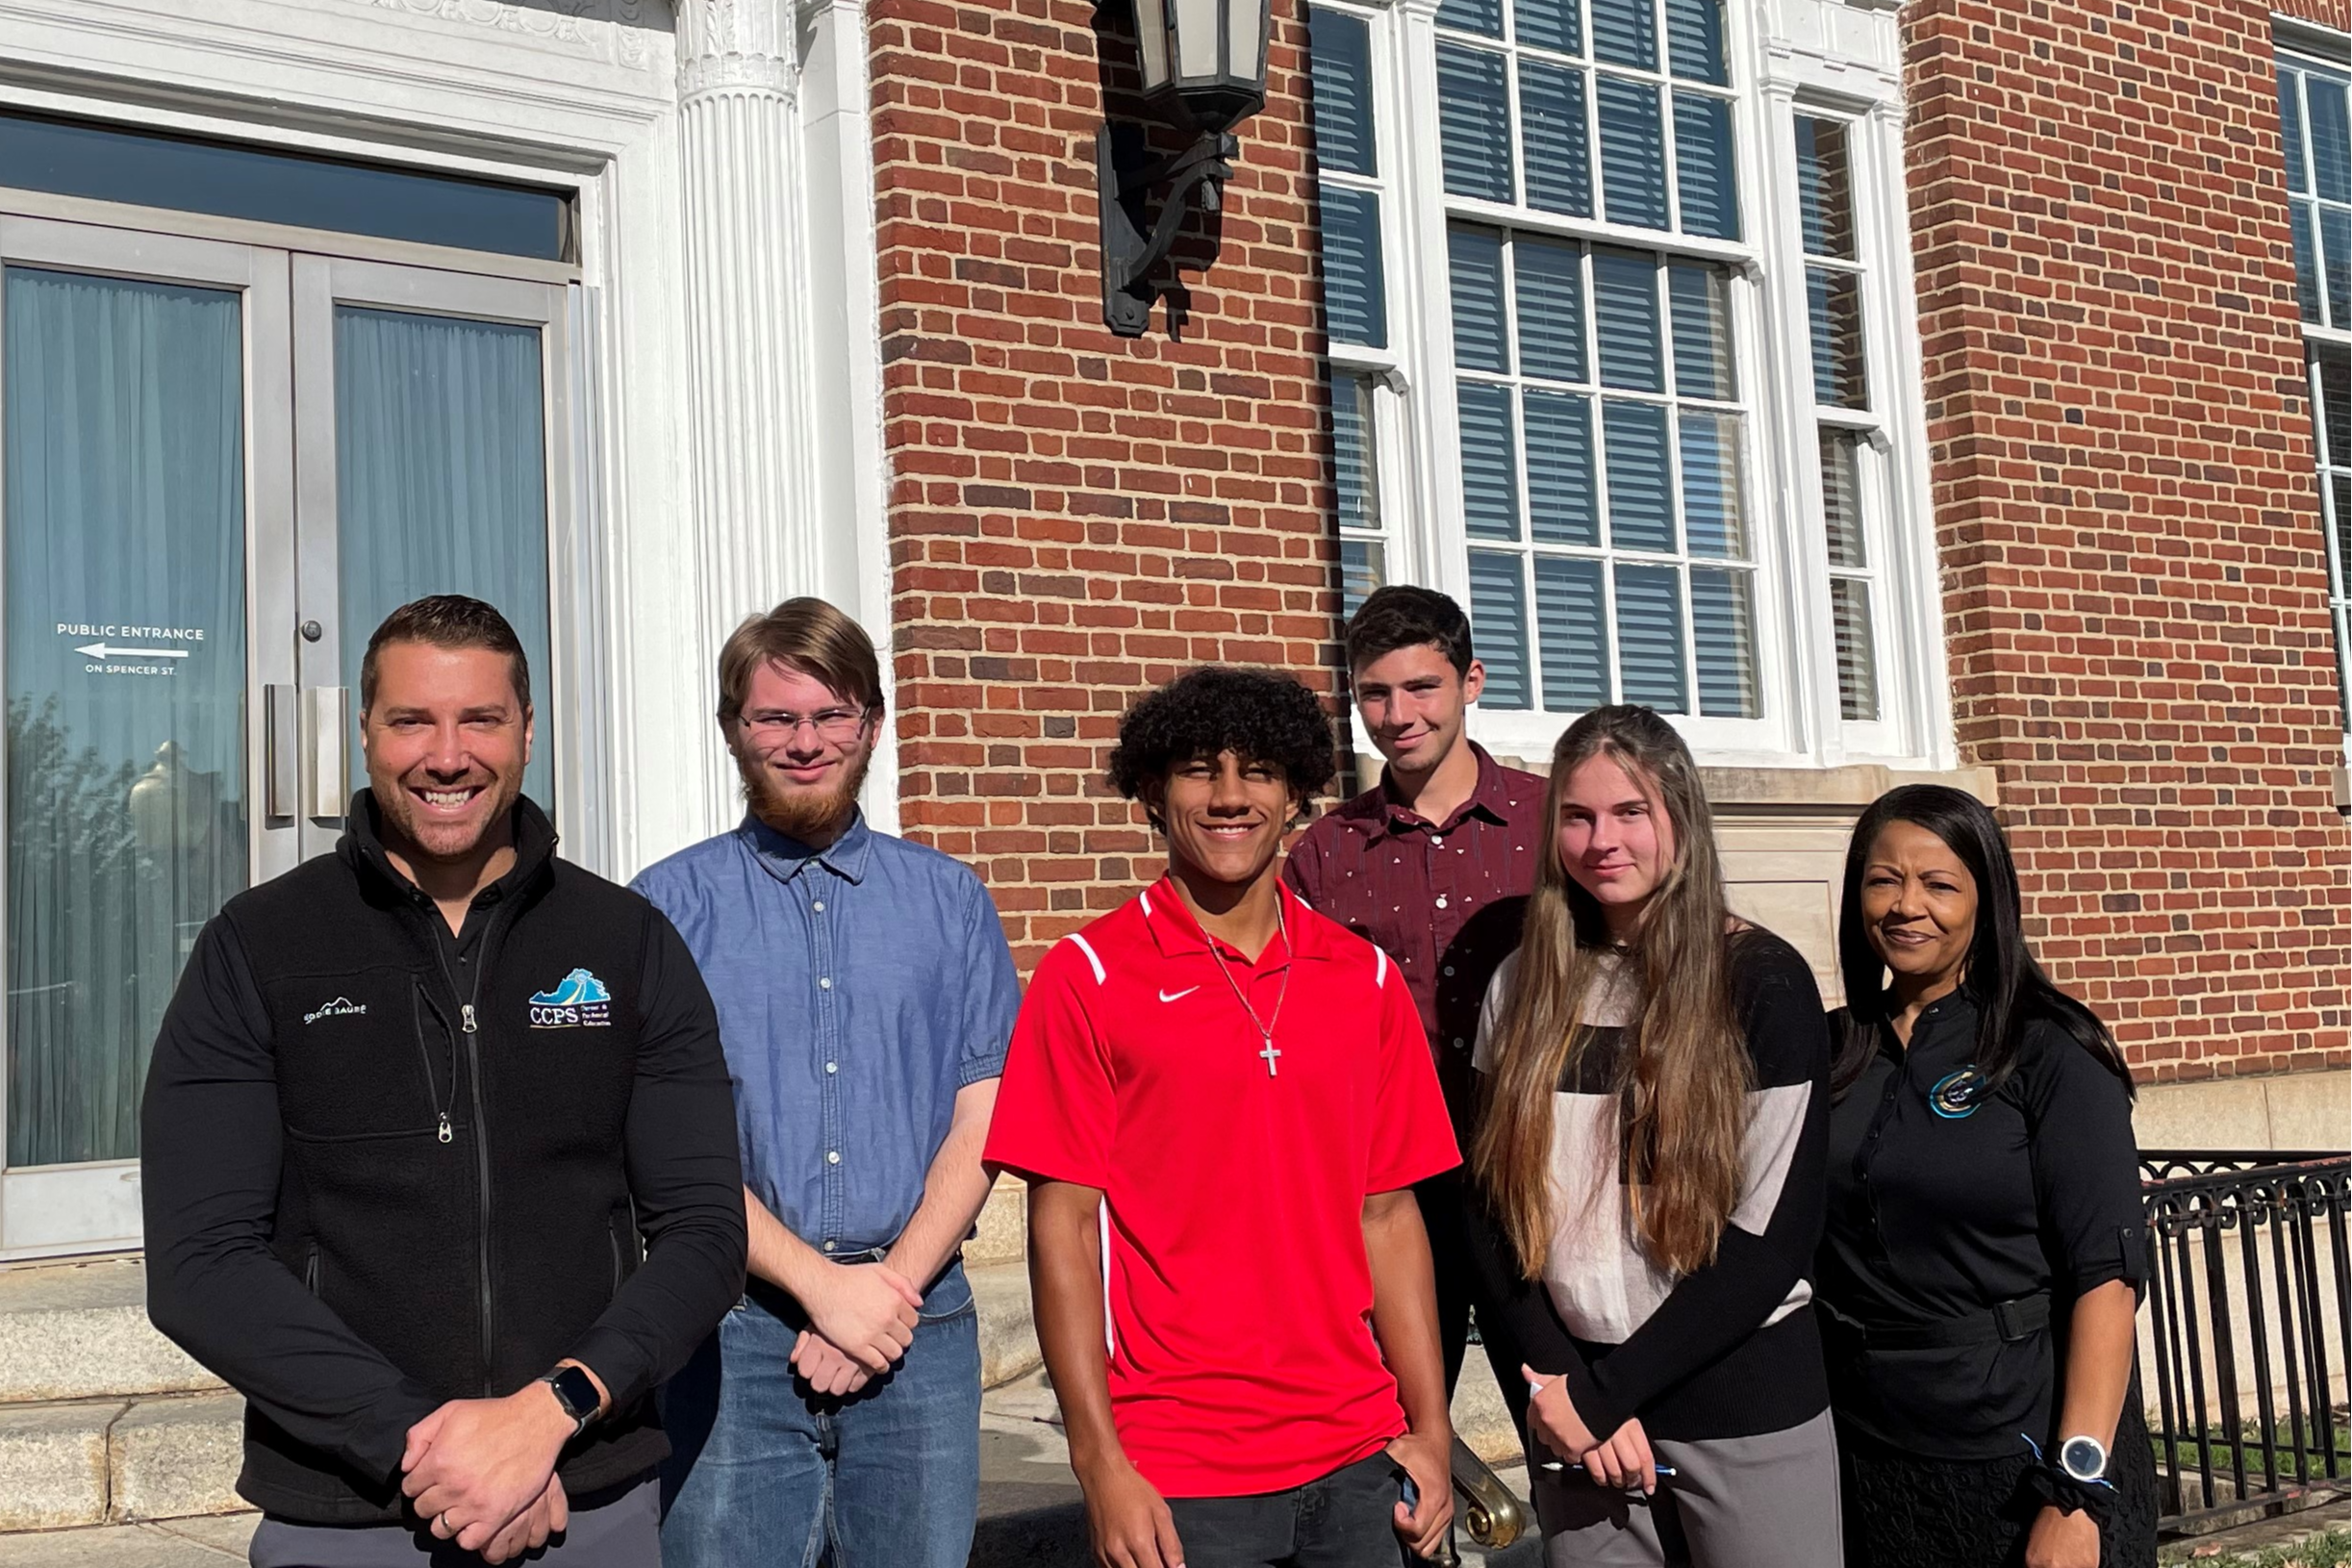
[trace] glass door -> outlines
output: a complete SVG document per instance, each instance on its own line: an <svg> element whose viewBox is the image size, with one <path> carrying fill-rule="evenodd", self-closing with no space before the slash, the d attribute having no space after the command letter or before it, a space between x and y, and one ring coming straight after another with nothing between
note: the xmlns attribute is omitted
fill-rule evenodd
<svg viewBox="0 0 2352 1568"><path fill-rule="evenodd" d="M569 471L560 368L565 362L565 291L560 286L323 258L293 258L299 552L304 611L325 633L301 650L307 700L341 721L343 792L366 783L358 741L361 661L370 633L394 607L426 594L464 593L496 605L523 641L532 676L538 746L523 787L544 808L558 813L554 760L562 722L550 653L558 640L549 556L549 516L559 513L559 477ZM341 829L341 809L306 827L304 853L320 852Z"/></svg>
<svg viewBox="0 0 2352 1568"><path fill-rule="evenodd" d="M0 1252L12 1254L134 1245L139 1233L139 1103L153 1038L197 931L230 895L295 863L294 822L255 787L270 773L267 688L291 679L290 645L255 634L291 610L291 460L287 400L288 266L284 252L0 215L0 683L5 689L1 943L6 954Z"/></svg>
<svg viewBox="0 0 2352 1568"><path fill-rule="evenodd" d="M0 947L7 960L0 1106L0 1258L128 1249L139 1244L139 1108L153 1040L196 934L230 896L333 847L363 771L358 736L359 667L368 635L392 607L427 593L464 592L496 603L519 631L531 663L539 746L524 787L560 814L557 741L577 710L568 670L550 668L569 609L550 573L550 521L566 516L565 287L0 215Z"/></svg>

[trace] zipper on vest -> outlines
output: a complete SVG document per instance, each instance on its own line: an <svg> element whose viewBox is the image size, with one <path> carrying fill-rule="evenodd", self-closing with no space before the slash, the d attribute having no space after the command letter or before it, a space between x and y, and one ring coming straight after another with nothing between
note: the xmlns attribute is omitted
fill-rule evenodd
<svg viewBox="0 0 2352 1568"><path fill-rule="evenodd" d="M454 1140L449 1107L443 1104L432 1066L423 1029L422 1010L433 1003L419 983L412 990L412 1008L416 1038L428 1083L428 1094L437 1115L436 1138L442 1145L448 1145ZM450 1101L454 1100L456 1069L454 1046L452 1044L450 1067Z"/></svg>
<svg viewBox="0 0 2352 1568"><path fill-rule="evenodd" d="M438 930L427 933L450 994L459 1000L474 1126L477 1170L479 1309L484 1397L494 1397L494 1323L491 1234L492 1216L491 1171L485 1100L480 1072L476 1004L492 962L500 926L513 903L503 901L491 915L483 932L482 943L470 991L460 998Z"/></svg>

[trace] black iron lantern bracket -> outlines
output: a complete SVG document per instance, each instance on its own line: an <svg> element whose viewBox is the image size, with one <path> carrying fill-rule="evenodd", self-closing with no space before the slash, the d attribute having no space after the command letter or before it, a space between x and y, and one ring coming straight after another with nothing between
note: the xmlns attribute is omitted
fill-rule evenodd
<svg viewBox="0 0 2352 1568"><path fill-rule="evenodd" d="M1117 337L1143 337L1161 288L1150 276L1169 252L1183 222L1194 189L1201 189L1202 211L1220 210L1222 183L1231 177L1239 140L1230 131L1203 131L1186 150L1154 159L1148 156L1141 128L1105 123L1098 132L1098 176L1104 322ZM1146 198L1163 184L1170 188L1147 232Z"/></svg>

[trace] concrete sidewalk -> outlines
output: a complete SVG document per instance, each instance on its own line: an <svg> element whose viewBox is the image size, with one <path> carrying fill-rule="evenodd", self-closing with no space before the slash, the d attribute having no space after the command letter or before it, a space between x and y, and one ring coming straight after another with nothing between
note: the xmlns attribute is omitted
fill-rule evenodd
<svg viewBox="0 0 2352 1568"><path fill-rule="evenodd" d="M1081 1499L1068 1465L1068 1453L1050 1391L1034 1372L984 1396L981 1439L981 1496L972 1568L1091 1568ZM222 1568L223 1563L241 1562L257 1515L243 1514L0 1535L0 1568ZM1463 1562L1494 1568L1533 1568L1541 1555L1531 1541L1491 1558L1464 1545ZM1500 1409L1490 1379L1466 1377L1455 1417L1482 1423L1478 1384ZM1524 1497L1524 1473L1515 1467L1501 1474Z"/></svg>

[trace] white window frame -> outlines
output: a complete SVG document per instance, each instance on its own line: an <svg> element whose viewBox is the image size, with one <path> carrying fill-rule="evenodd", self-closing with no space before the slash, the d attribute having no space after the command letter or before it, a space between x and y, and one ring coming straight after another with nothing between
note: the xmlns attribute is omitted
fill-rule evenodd
<svg viewBox="0 0 2352 1568"><path fill-rule="evenodd" d="M1751 720L1677 716L1674 721L1709 766L1834 767L1855 759L1931 771L1956 765L1927 464L1918 336L1901 155L1900 71L1891 9L1829 0L1790 0L1819 13L1850 13L1885 41L1876 59L1758 36L1766 20L1759 0L1725 0L1742 240L1673 234L1445 194L1439 145L1436 0L1314 0L1371 19L1389 349L1331 345L1333 369L1376 370L1384 380L1376 428L1387 581L1429 584L1468 604L1468 539L1462 505L1447 233L1453 221L1567 240L1732 264L1732 328L1743 428L1760 717ZM1803 111L1850 120L1859 263L1874 285L1864 291L1865 359L1875 405L1866 499L1881 718L1869 722L1840 718L1796 196L1794 115ZM1474 737L1505 755L1544 757L1573 714L1474 709ZM1853 36L1825 22L1811 32L1822 41ZM1529 658L1540 659L1530 604Z"/></svg>
<svg viewBox="0 0 2352 1568"><path fill-rule="evenodd" d="M1795 549L1802 568L1791 587L1805 631L1810 746L1821 761L1935 759L1935 738L1951 730L1945 672L1932 501L1926 482L1924 412L1915 392L1922 378L1909 266L1909 227L1902 175L1899 105L1808 87L1774 94L1776 256L1788 258L1775 270L1776 304L1787 325L1782 368ZM1831 425L1861 433L1860 492L1867 579L1871 582L1874 673L1880 713L1875 720L1844 720L1837 670L1831 577L1827 537L1827 501L1818 455L1818 430ZM1806 256L1801 233L1795 135L1800 117L1841 121L1847 132L1856 256L1843 264ZM1817 402L1809 337L1808 265L1850 270L1859 278L1867 410L1854 410Z"/></svg>
<svg viewBox="0 0 2352 1568"><path fill-rule="evenodd" d="M1345 538L1378 543L1382 549L1382 581L1422 581L1429 556L1416 529L1399 523L1421 513L1427 465L1416 461L1427 445L1413 427L1413 379L1406 367L1418 357L1408 341L1424 313L1411 270L1399 264L1416 240L1404 192L1418 181L1404 108L1409 93L1390 7L1354 0L1311 0L1315 8L1361 19L1368 26L1375 158L1379 173L1372 176L1317 168L1320 183L1378 194L1386 347L1329 340L1327 356L1332 380L1348 374L1368 377L1373 383L1373 416L1365 434L1373 472L1379 529L1347 529Z"/></svg>
<svg viewBox="0 0 2352 1568"><path fill-rule="evenodd" d="M2344 558L2337 541L2343 538L2331 473L2352 469L2352 453L2327 451L2317 365L2306 346L2304 353L2305 396L2311 412L2322 537L2322 554L2328 580L2330 617L2335 636L2339 694L2352 694L2352 561ZM2273 15L2273 57L2299 69L2316 68L2339 76L2352 69L2352 35L2339 34L2305 20ZM2302 344L2326 343L2352 351L2352 321L2328 327L2297 317ZM2307 170L2315 169L2307 94L2298 117L2302 145L2297 149ZM2352 762L2352 701L2343 701L2340 710L2343 756ZM2317 281L2323 295L2327 285L2324 271Z"/></svg>

